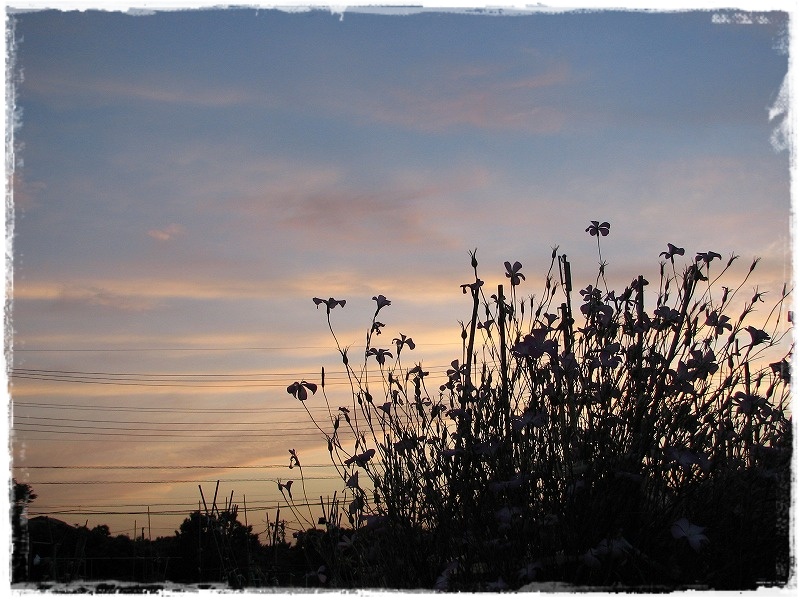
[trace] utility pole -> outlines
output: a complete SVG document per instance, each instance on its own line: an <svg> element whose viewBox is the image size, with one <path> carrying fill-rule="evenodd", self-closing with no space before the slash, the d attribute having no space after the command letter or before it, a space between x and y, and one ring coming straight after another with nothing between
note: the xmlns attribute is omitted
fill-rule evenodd
<svg viewBox="0 0 800 600"><path fill-rule="evenodd" d="M135 582L136 556L136 538L137 522L135 519L134 524L132 540L133 550L132 571L131 580Z"/></svg>
<svg viewBox="0 0 800 600"><path fill-rule="evenodd" d="M198 581L202 581L202 514L200 510L200 501L198 501L198 567ZM202 487L201 490L200 488L202 498Z"/></svg>

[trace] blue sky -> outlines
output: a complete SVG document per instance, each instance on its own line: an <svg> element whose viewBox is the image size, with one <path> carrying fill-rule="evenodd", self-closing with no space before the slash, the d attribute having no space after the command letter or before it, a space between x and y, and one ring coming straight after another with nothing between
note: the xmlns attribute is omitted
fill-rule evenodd
<svg viewBox="0 0 800 600"><path fill-rule="evenodd" d="M639 274L657 276L659 255L670 241L688 250L740 254L742 274L753 256L763 257L754 284L777 293L790 276L790 154L774 140L783 118L769 119L788 69L787 14L759 13L748 24L720 23L714 12L600 12L499 16L430 12L406 15L230 9L132 14L46 11L15 14L18 128L15 132L13 310L13 367L88 373L225 375L274 374L272 386L216 388L101 385L12 378L16 421L15 476L31 481L42 505L186 502L186 514L198 500L196 483L60 486L39 481L132 479L130 472L24 470L27 465L234 465L288 463L287 447L313 454L317 438L278 431L266 441L243 434L236 442L119 436L77 426L127 426L133 431L215 431L218 423L288 421L308 435L307 421L285 389L298 375L339 368L323 316L310 299L314 296L345 298L349 305L334 317L345 343L361 344L378 293L392 299L386 338L409 334L418 342L413 360L440 367L459 355L459 321L468 318L469 307L458 286L470 280L469 251L477 247L482 276L489 286L504 282L503 261L522 261L529 293L539 293L553 245L569 255L580 287L593 282L597 264L595 240L584 232L591 219L612 222L611 235L602 242L611 285L624 286ZM275 483L233 481L226 486L266 502L278 499ZM131 528L134 516L89 516L119 532ZM44 425L57 416L74 419L72 432ZM290 479L293 473L277 470L237 476ZM171 534L181 517L163 516L159 535ZM221 470L190 475L234 478L238 474Z"/></svg>

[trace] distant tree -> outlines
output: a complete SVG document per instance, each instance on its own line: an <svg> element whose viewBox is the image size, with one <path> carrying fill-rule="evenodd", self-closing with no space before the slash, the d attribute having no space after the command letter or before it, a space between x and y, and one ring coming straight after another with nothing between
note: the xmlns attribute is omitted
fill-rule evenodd
<svg viewBox="0 0 800 600"><path fill-rule="evenodd" d="M179 564L171 564L167 574L168 579L181 582L193 582L210 581L225 582L235 587L247 586L251 579L251 555L260 553L261 545L257 535L253 533L251 525L246 526L238 521L235 510L207 515L197 511L190 514L175 533L175 544L174 549L181 560Z"/></svg>
<svg viewBox="0 0 800 600"><path fill-rule="evenodd" d="M11 511L13 551L12 562L12 582L27 581L29 572L30 548L28 533L27 512L27 506L34 501L37 497L30 485L26 483L19 483L12 478L12 504Z"/></svg>

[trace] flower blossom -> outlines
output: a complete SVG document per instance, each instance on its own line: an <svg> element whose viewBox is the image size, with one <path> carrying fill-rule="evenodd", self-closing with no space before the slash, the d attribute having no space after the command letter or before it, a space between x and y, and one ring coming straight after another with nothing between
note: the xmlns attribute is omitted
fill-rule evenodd
<svg viewBox="0 0 800 600"><path fill-rule="evenodd" d="M384 295L378 295L371 298L377 302L377 308L376 312L383 308L383 307L391 305L391 301L387 299Z"/></svg>
<svg viewBox="0 0 800 600"><path fill-rule="evenodd" d="M697 253L695 258L695 262L704 262L707 266L715 258L721 259L722 258L720 254L712 251L709 251L704 253Z"/></svg>
<svg viewBox="0 0 800 600"><path fill-rule="evenodd" d="M300 382L295 381L294 383L287 387L287 392L294 396L296 398L301 401L305 401L308 396L306 389L315 395L317 388L316 384L307 382L304 380Z"/></svg>
<svg viewBox="0 0 800 600"><path fill-rule="evenodd" d="M294 481L290 480L284 484L279 481L277 482L278 488L281 493L283 493L284 488L288 494L290 499L292 499L291 487Z"/></svg>
<svg viewBox="0 0 800 600"><path fill-rule="evenodd" d="M607 236L610 231L610 223L606 222L601 222L592 220L590 226L586 228L585 232L589 232L591 236L599 236L597 235Z"/></svg>
<svg viewBox="0 0 800 600"><path fill-rule="evenodd" d="M318 308L320 304L325 304L327 308L328 313L338 305L344 307L346 303L346 300L336 300L332 297L326 300L316 297L312 299Z"/></svg>
<svg viewBox="0 0 800 600"><path fill-rule="evenodd" d="M412 338L400 333L400 338L394 338L393 341L396 344L398 355L405 344L411 350L415 349L415 344Z"/></svg>
<svg viewBox="0 0 800 600"><path fill-rule="evenodd" d="M673 256L678 255L683 256L685 252L685 248L680 248L668 242L668 251L660 253L659 256L663 256L667 259L673 261Z"/></svg>
<svg viewBox="0 0 800 600"><path fill-rule="evenodd" d="M392 353L385 349L379 349L371 348L366 352L366 356L370 356L374 355L376 357L376 361L381 365L385 365L386 356L393 357Z"/></svg>
<svg viewBox="0 0 800 600"><path fill-rule="evenodd" d="M513 265L507 260L504 264L506 271L505 275L509 278L512 286L516 286L520 284L521 280L525 280L525 276L519 271L522 269L522 265L519 261L515 261Z"/></svg>

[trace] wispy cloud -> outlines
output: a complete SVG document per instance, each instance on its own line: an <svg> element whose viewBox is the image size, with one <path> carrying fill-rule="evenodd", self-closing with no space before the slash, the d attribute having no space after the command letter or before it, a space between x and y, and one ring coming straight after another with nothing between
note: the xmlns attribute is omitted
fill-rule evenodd
<svg viewBox="0 0 800 600"><path fill-rule="evenodd" d="M336 110L357 112L361 116L379 122L431 133L440 133L463 127L504 131L516 130L536 134L552 134L561 130L568 118L562 107L552 102L545 92L550 88L568 85L571 80L570 69L561 63L540 74L507 74L504 66L462 69L456 72L427 73L424 78L364 91L353 97L348 95L340 99L336 106Z"/></svg>
<svg viewBox="0 0 800 600"><path fill-rule="evenodd" d="M428 206L431 202L485 187L490 179L489 171L483 168L457 169L441 173L388 169L388 179L379 184L367 184L357 180L347 181L346 175L331 168L315 169L297 165L288 171L293 175L280 174L273 180L262 180L263 189L262 194L232 199L230 203L236 213L245 219L243 227L260 227L277 222L300 236L309 236L308 241L319 250L320 240L346 240L356 238L382 244L448 243L447 236L437 228Z"/></svg>
<svg viewBox="0 0 800 600"><path fill-rule="evenodd" d="M71 285L62 287L53 300L56 308L67 309L81 307L99 308L125 312L138 312L151 310L157 307L158 303L149 298L142 297L141 295L128 293L118 293L101 287L91 286L76 286Z"/></svg>
<svg viewBox="0 0 800 600"><path fill-rule="evenodd" d="M139 81L108 78L95 75L75 76L67 77L58 73L50 72L25 82L25 92L44 99L60 108L78 106L103 106L139 102L189 107L230 108L250 103L256 98L263 104L264 96L255 96L245 88L226 87L206 82L172 78L168 80L149 79L145 78Z"/></svg>
<svg viewBox="0 0 800 600"><path fill-rule="evenodd" d="M443 281L432 268L430 273L419 272L408 282L399 280L389 272L377 277L374 270L320 265L310 265L301 272L277 271L258 278L244 271L239 276L235 273L226 277L214 270L203 273L191 272L182 276L118 277L104 276L88 277L65 283L58 279L24 279L12 289L14 300L51 302L52 308L65 307L103 307L129 311L147 310L163 307L163 301L175 299L198 300L220 300L228 302L247 300L283 300L301 298L311 300L313 296L354 293L367 297L379 292L411 299L426 296L421 301L444 300L444 296L458 292L459 275L455 275L450 281Z"/></svg>

